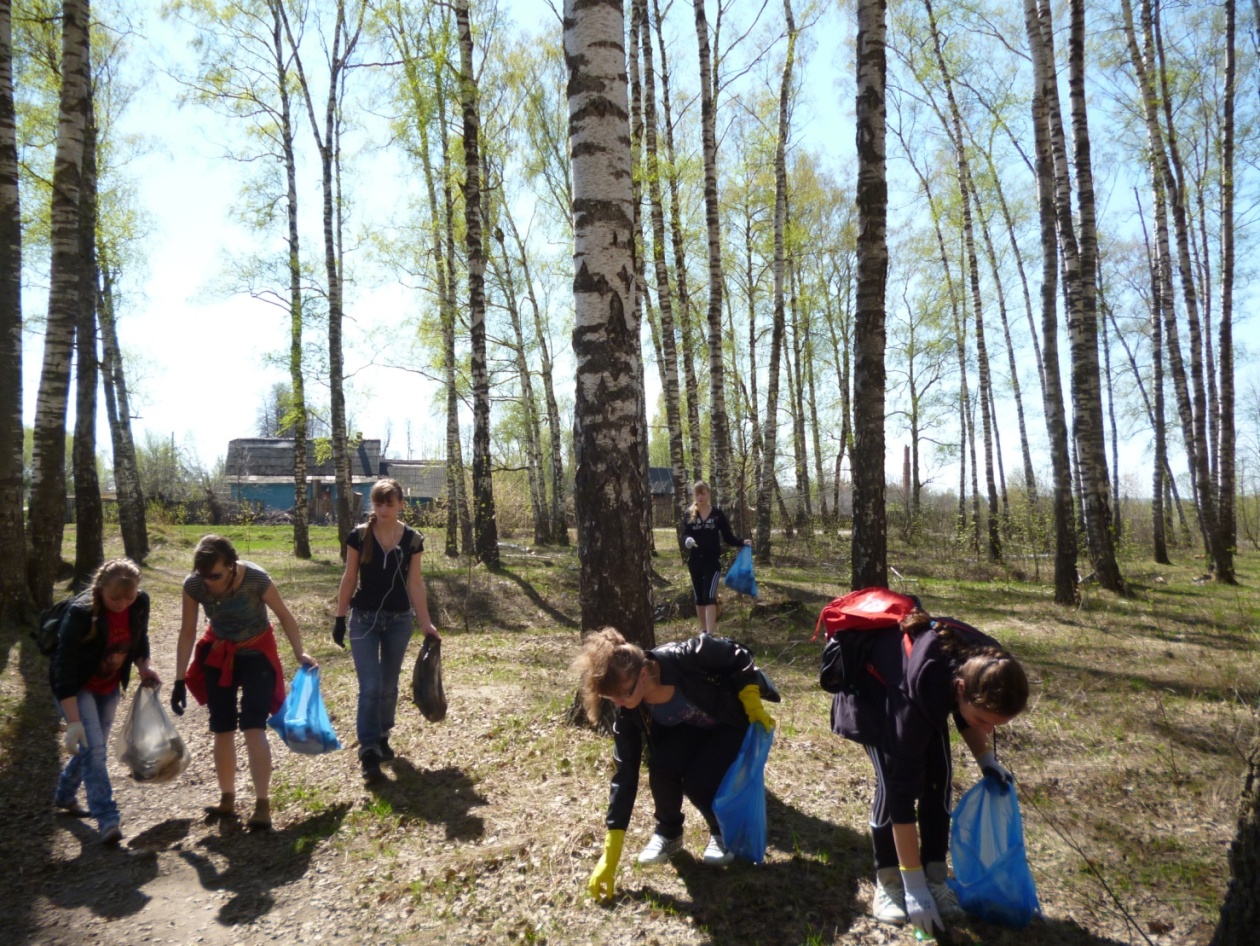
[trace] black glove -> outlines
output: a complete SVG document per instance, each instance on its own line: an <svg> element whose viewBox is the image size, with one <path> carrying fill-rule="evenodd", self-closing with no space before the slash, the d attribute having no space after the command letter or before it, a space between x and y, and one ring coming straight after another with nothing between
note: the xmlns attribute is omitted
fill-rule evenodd
<svg viewBox="0 0 1260 946"><path fill-rule="evenodd" d="M345 650L345 645L344 641L347 629L346 616L339 616L335 618L334 627L332 633L333 640L335 644Z"/></svg>
<svg viewBox="0 0 1260 946"><path fill-rule="evenodd" d="M177 716L183 716L187 702L186 684L184 680L176 680L173 685L170 698L170 704L173 711Z"/></svg>

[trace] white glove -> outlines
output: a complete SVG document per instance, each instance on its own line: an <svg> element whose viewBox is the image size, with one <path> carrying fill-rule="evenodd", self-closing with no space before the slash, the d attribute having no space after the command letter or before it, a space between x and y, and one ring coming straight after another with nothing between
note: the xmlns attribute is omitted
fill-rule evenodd
<svg viewBox="0 0 1260 946"><path fill-rule="evenodd" d="M694 549L697 545L696 541L692 536L687 536L684 541L684 547L688 549Z"/></svg>
<svg viewBox="0 0 1260 946"><path fill-rule="evenodd" d="M943 933L945 929L936 904L927 884L925 871L921 867L911 870L901 869L905 895L905 908L910 923L927 939L934 939L939 932Z"/></svg>
<svg viewBox="0 0 1260 946"><path fill-rule="evenodd" d="M81 720L68 724L66 731L63 737L63 743L66 749L71 753L75 753L81 745L86 748L87 742L85 730Z"/></svg>
<svg viewBox="0 0 1260 946"><path fill-rule="evenodd" d="M985 777L995 779L1004 791L1013 783L1014 777L1010 770L996 760L995 753L990 750L982 754L976 761Z"/></svg>

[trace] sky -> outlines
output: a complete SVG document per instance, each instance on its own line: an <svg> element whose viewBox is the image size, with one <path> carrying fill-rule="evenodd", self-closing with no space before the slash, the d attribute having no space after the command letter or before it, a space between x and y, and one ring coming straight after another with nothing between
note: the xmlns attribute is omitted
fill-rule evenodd
<svg viewBox="0 0 1260 946"><path fill-rule="evenodd" d="M143 291L132 296L117 325L131 375L134 437L173 440L207 469L225 455L230 439L255 435L257 412L272 384L287 381L287 369L269 363L268 356L287 350L287 314L267 303L215 289L230 255L241 251L253 239L232 216L242 169L220 157L228 121L198 106L177 107L178 85L159 67L190 60L187 34L161 21L150 3L135 54L157 65L124 118L124 127L148 135L154 147L129 165L139 198L153 221ZM416 304L413 292L395 281L363 282L348 288L346 310L348 401L351 431L388 441L387 456L438 459L444 455L444 421L435 404L436 387L418 374L381 366L410 350L411 337L400 325ZM845 30L833 9L817 29L796 114L800 141L827 154L834 170L852 155L851 70ZM399 177L405 173L383 149L356 156L354 225L391 218L408 183ZM26 425L32 424L43 338L28 332L24 355L24 403ZM515 0L510 6L517 24L527 26L555 20L546 0ZM887 468L891 479L899 482L904 438L889 432ZM309 248L318 249L318 205L308 200L304 208ZM1147 479L1143 447L1127 452L1121 466ZM673 20L684 52L694 41L690 16ZM97 448L108 456L109 437L102 403ZM649 404L654 404L659 391L655 368L648 366ZM571 373L561 371L557 386L561 396L572 396ZM1009 473L1018 461L1018 444L1003 443ZM29 288L24 299L28 312L47 305ZM556 339L563 359L569 343L563 335ZM679 69L684 56L676 54L670 65ZM326 391L317 390L312 398L326 402ZM954 482L949 474L940 474L940 485ZM1255 326L1241 331L1244 344Z"/></svg>
<svg viewBox="0 0 1260 946"><path fill-rule="evenodd" d="M117 329L131 376L134 436L139 444L147 436L176 442L206 468L225 455L230 439L255 435L257 409L274 383L288 382L287 368L274 364L274 354L288 351L287 314L268 303L216 289L230 253L240 252L253 238L231 215L239 186L240 167L220 157L228 121L198 106L177 106L178 85L161 67L189 61L188 34L159 19L150 4L134 54L151 60L156 67L121 121L121 130L138 132L150 138L154 148L129 164L127 171L138 183L138 198L152 220L145 285L120 315ZM436 387L420 375L380 366L409 349L410 337L387 327L406 317L415 297L403 285L361 283L346 290L348 408L351 430L389 442L389 457L442 459L445 448L445 421L435 408ZM381 152L359 155L353 224L390 218L398 198L402 170ZM24 354L24 423L33 424L43 337L28 331ZM510 6L515 21L525 27L555 21L546 0L516 0ZM825 93L832 84L826 51L817 56L820 75L812 87ZM101 401L97 450L108 456L111 444ZM23 301L27 310L46 310L46 296L28 288ZM824 111L836 108L830 95L808 109L815 119L825 121ZM302 208L308 229L317 224L318 204L309 202ZM653 369L648 371L649 403L655 403L660 388ZM573 397L567 377L558 384L560 396ZM318 250L318 232L308 230L307 246ZM560 336L558 358L568 351L568 336ZM313 395L327 402L326 385Z"/></svg>

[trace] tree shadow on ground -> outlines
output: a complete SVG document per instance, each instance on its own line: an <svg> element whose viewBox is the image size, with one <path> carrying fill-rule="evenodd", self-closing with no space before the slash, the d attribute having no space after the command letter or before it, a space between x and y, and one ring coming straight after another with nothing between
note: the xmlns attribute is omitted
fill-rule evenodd
<svg viewBox="0 0 1260 946"><path fill-rule="evenodd" d="M253 922L270 911L275 905L274 890L301 878L308 870L312 856L321 841L337 832L350 807L344 803L278 831L250 832L231 830L205 837L198 845L206 851L179 851L180 855L196 872L203 887L208 890L227 890L233 895L220 909L217 920L224 925L233 926Z"/></svg>
<svg viewBox="0 0 1260 946"><path fill-rule="evenodd" d="M803 943L821 944L865 939L875 921L869 917L869 903L859 885L873 873L871 844L868 834L801 812L767 791L767 848L788 854L787 862L777 857L759 866L740 861L722 869L706 865L690 854L679 855L671 861L691 897L687 900L646 885L639 891L627 890L628 895L661 909L693 917L696 928L706 932L713 946L799 946ZM938 946L1122 946L1121 941L1095 935L1068 920L1036 920L1028 927L1016 930L968 918L953 924L946 934L938 938ZM895 939L914 944L913 933L880 926L890 938L879 937L879 943Z"/></svg>
<svg viewBox="0 0 1260 946"><path fill-rule="evenodd" d="M0 625L0 662L11 674L15 669L22 681L25 695L19 704L8 704L0 721L0 818L5 828L0 833L0 862L7 867L4 891L0 896L0 926L6 939L15 943L31 942L41 927L42 897L66 880L60 876L60 866L52 857L55 825L65 820L54 816L51 800L62 760L59 722L48 680L48 660L38 652L25 624L7 621ZM85 881L81 875L70 880L75 884Z"/></svg>
<svg viewBox="0 0 1260 946"><path fill-rule="evenodd" d="M390 804L395 814L429 823L445 824L447 840L471 841L485 836L485 824L482 818L471 813L471 809L488 805L487 800L476 792L473 781L459 768L451 767L434 770L420 770L401 757L392 762L393 779L386 778L367 786L369 791Z"/></svg>
<svg viewBox="0 0 1260 946"><path fill-rule="evenodd" d="M797 946L805 942L825 942L834 932L848 929L855 915L866 907L858 902L858 878L868 873L869 841L849 828L815 818L781 802L773 793L767 793L768 848L789 852L789 860L775 859L760 866L738 861L725 868L715 868L685 854L672 861L691 898L686 900L645 887L641 896L664 909L692 916L698 929L706 930L715 946Z"/></svg>
<svg viewBox="0 0 1260 946"><path fill-rule="evenodd" d="M529 581L505 567L500 567L496 574L507 578L519 586L526 596L537 608L545 613L557 624L563 627L575 628L579 623L572 617L561 611L544 598L539 593Z"/></svg>

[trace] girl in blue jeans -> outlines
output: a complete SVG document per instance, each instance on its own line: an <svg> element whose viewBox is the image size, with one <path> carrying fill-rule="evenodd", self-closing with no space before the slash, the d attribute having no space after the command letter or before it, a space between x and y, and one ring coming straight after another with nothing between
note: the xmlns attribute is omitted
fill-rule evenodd
<svg viewBox="0 0 1260 946"><path fill-rule="evenodd" d="M127 558L106 561L96 572L90 588L73 601L65 613L58 631L58 644L50 663L50 682L67 725L63 744L73 754L61 773L53 799L56 809L79 817L90 816L97 819L101 843L115 845L121 840L120 816L107 771L107 749L110 730L120 698L120 690L128 685L131 665L136 665L141 685L156 686L161 682L149 665L150 652L148 634L149 598L139 587L141 570ZM79 786L85 786L88 809L79 808L76 798Z"/></svg>
<svg viewBox="0 0 1260 946"><path fill-rule="evenodd" d="M344 649L347 630L359 688L356 725L362 774L367 783L381 779L381 762L393 760L395 754L388 740L395 721L399 677L415 619L425 634L439 635L430 616L422 570L423 536L399 520L405 501L401 485L395 479L381 479L369 492L373 510L366 523L352 531L346 541L346 565L339 588L333 640Z"/></svg>

